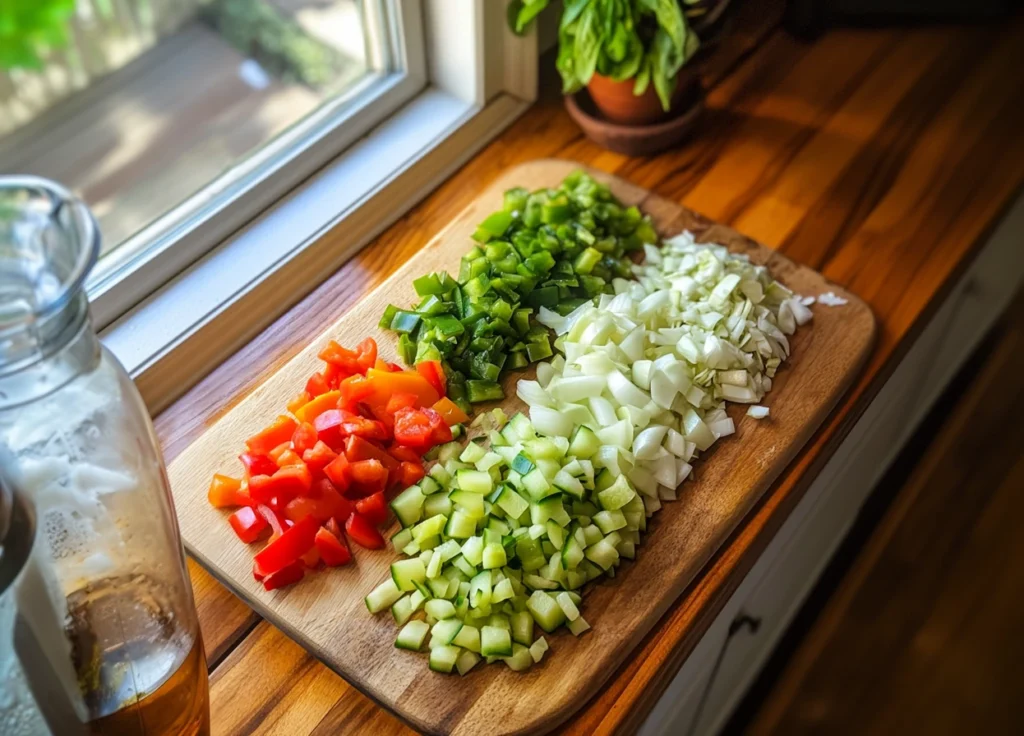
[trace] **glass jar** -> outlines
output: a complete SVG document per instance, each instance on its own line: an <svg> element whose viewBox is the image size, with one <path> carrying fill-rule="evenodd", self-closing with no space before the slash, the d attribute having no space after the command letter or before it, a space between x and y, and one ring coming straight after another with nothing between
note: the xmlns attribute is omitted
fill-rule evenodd
<svg viewBox="0 0 1024 736"><path fill-rule="evenodd" d="M35 511L36 527L31 557L32 577L46 593L17 596L18 614L28 621L39 617L20 608L55 609L66 646L49 648L49 689L65 694L87 733L196 734L209 732L206 663L170 491L157 441L140 395L124 368L100 343L90 323L84 281L99 252L99 233L87 208L64 189L43 179L0 177L0 478ZM45 714L48 697L40 698L41 677L28 676L29 687ZM37 641L54 638L39 630Z"/></svg>

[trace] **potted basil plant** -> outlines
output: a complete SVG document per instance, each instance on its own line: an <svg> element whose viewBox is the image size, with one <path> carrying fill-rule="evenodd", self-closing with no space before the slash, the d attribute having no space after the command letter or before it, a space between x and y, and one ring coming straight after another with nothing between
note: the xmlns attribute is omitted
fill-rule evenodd
<svg viewBox="0 0 1024 736"><path fill-rule="evenodd" d="M566 0L560 22L557 66L563 81L563 91L570 95L586 87L595 105L609 121L630 125L646 125L685 111L679 107L690 98L698 79L684 67L699 49L699 40L688 24L678 0ZM523 33L533 20L548 4L549 0L513 0L509 7L509 21L517 33Z"/></svg>

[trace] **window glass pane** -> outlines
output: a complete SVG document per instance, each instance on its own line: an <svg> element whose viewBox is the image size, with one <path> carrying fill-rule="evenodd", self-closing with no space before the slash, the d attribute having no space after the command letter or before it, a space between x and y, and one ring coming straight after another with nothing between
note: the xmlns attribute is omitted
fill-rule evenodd
<svg viewBox="0 0 1024 736"><path fill-rule="evenodd" d="M100 221L106 253L237 166L272 139L323 106L348 97L365 80L382 53L365 17L375 4L357 0L34 0L42 8L68 6L70 13L51 21L57 42L50 48L24 43L15 53L0 54L0 173L34 174L54 179L72 188L89 203ZM221 191L233 183L229 175L216 185ZM201 198L207 202L218 192L206 190ZM0 47L9 41L0 30Z"/></svg>

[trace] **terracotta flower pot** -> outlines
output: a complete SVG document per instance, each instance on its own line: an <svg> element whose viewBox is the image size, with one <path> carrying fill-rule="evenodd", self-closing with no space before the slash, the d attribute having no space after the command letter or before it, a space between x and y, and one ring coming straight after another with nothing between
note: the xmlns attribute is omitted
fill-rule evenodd
<svg viewBox="0 0 1024 736"><path fill-rule="evenodd" d="M649 125L686 111L678 109L681 102L685 100L692 87L697 81L692 72L685 68L680 71L669 112L664 111L653 84L649 84L644 93L637 97L633 92L635 83L633 79L618 82L595 72L587 86L591 98L604 117L612 122L628 125Z"/></svg>

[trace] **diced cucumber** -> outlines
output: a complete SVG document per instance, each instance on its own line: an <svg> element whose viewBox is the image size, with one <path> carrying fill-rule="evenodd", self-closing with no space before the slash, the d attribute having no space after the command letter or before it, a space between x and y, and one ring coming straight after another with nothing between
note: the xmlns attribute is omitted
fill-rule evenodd
<svg viewBox="0 0 1024 736"><path fill-rule="evenodd" d="M528 610L536 622L545 632L551 633L566 622L565 614L552 596L543 590L535 590L528 600L526 606Z"/></svg>
<svg viewBox="0 0 1024 736"><path fill-rule="evenodd" d="M445 529L445 534L454 539L468 539L473 536L476 530L477 522L478 517L472 517L463 510L459 509L452 512L451 516ZM482 498L476 494L468 494L481 499L481 513L482 511Z"/></svg>
<svg viewBox="0 0 1024 736"><path fill-rule="evenodd" d="M551 484L560 490L569 494L580 500L584 497L585 491L582 484L579 480L564 469L560 469L555 475Z"/></svg>
<svg viewBox="0 0 1024 736"><path fill-rule="evenodd" d="M592 430L585 426L579 426L572 437L570 443L568 450L568 454L580 459L586 459L590 458L597 453L601 446L601 442Z"/></svg>
<svg viewBox="0 0 1024 736"><path fill-rule="evenodd" d="M430 557L426 564L426 574L428 578L432 578L436 577L440 574L442 562L440 556L436 548L434 550L430 550L429 553Z"/></svg>
<svg viewBox="0 0 1024 736"><path fill-rule="evenodd" d="M460 510L467 516L475 520L480 519L484 517L484 498L481 494L460 489L450 492L449 497L458 510Z"/></svg>
<svg viewBox="0 0 1024 736"><path fill-rule="evenodd" d="M489 471L493 468L498 467L505 463L503 457L499 454L490 450L484 456L474 463L476 469L485 472Z"/></svg>
<svg viewBox="0 0 1024 736"><path fill-rule="evenodd" d="M529 508L529 503L524 499L510 486L505 485L497 501L497 505L505 512L508 518L513 519L519 519Z"/></svg>
<svg viewBox="0 0 1024 736"><path fill-rule="evenodd" d="M459 655L455 663L455 667L461 677L466 675L475 665L481 661L481 657L477 654L468 650L463 650Z"/></svg>
<svg viewBox="0 0 1024 736"><path fill-rule="evenodd" d="M612 568L619 561L619 554L614 544L610 544L607 537L587 548L585 552L585 557L606 572Z"/></svg>
<svg viewBox="0 0 1024 736"><path fill-rule="evenodd" d="M413 528L413 539L417 542L421 542L429 537L440 534L444 529L447 519L444 515L438 514L416 524Z"/></svg>
<svg viewBox="0 0 1024 736"><path fill-rule="evenodd" d="M415 582L423 582L426 578L426 568L422 560L418 558L411 558L397 561L391 564L391 573L394 583L399 590L405 592L414 590L416 587Z"/></svg>
<svg viewBox="0 0 1024 736"><path fill-rule="evenodd" d="M534 619L527 609L511 614L510 618L511 634L513 641L526 645L530 645L533 641L533 635Z"/></svg>
<svg viewBox="0 0 1024 736"><path fill-rule="evenodd" d="M560 587L558 583L536 574L528 574L524 576L524 585L535 590L555 590Z"/></svg>
<svg viewBox="0 0 1024 736"><path fill-rule="evenodd" d="M599 527L594 524L591 524L581 528L585 539L584 547L589 547L595 544L603 538L604 536Z"/></svg>
<svg viewBox="0 0 1024 736"><path fill-rule="evenodd" d="M403 527L409 527L420 521L423 515L423 508L425 499L420 486L414 484L394 498L390 505Z"/></svg>
<svg viewBox="0 0 1024 736"><path fill-rule="evenodd" d="M490 543L485 545L482 556L483 567L488 570L502 567L507 563L507 559L504 547L499 543Z"/></svg>
<svg viewBox="0 0 1024 736"><path fill-rule="evenodd" d="M429 659L429 668L435 672L446 673L451 673L460 654L460 648L452 646L439 646L431 649Z"/></svg>
<svg viewBox="0 0 1024 736"><path fill-rule="evenodd" d="M452 560L451 564L469 577L474 576L478 571L475 566L471 565L461 554Z"/></svg>
<svg viewBox="0 0 1024 736"><path fill-rule="evenodd" d="M449 600L436 598L426 601L425 606L426 613L436 619L441 620L451 618L455 616L455 606Z"/></svg>
<svg viewBox="0 0 1024 736"><path fill-rule="evenodd" d="M624 514L619 510L602 510L593 517L593 521L604 534L608 534L612 532L626 527L626 520Z"/></svg>
<svg viewBox="0 0 1024 736"><path fill-rule="evenodd" d="M517 643L512 645L512 655L504 658L505 662L512 671L520 672L525 670L533 665L533 660L527 647Z"/></svg>
<svg viewBox="0 0 1024 736"><path fill-rule="evenodd" d="M417 620L407 622L400 631L396 638L395 645L398 648L414 651L419 651L422 647L424 641L430 629L429 625L423 621Z"/></svg>
<svg viewBox="0 0 1024 736"><path fill-rule="evenodd" d="M439 447L438 461L443 464L446 464L459 456L462 450L461 445L457 442L452 441Z"/></svg>
<svg viewBox="0 0 1024 736"><path fill-rule="evenodd" d="M512 598L514 594L514 589L511 579L505 578L493 586L491 603L498 603Z"/></svg>
<svg viewBox="0 0 1024 736"><path fill-rule="evenodd" d="M561 564L563 568L568 571L574 571L584 558L584 551L582 546L574 535L568 535L562 548L561 555Z"/></svg>
<svg viewBox="0 0 1024 736"><path fill-rule="evenodd" d="M536 436L536 432L532 424L524 414L518 413L511 418L505 428L511 430L515 433L516 441L523 441L531 439Z"/></svg>
<svg viewBox="0 0 1024 736"><path fill-rule="evenodd" d="M549 650L549 646L545 638L541 635L529 648L530 655L535 664L540 663L545 653Z"/></svg>
<svg viewBox="0 0 1024 736"><path fill-rule="evenodd" d="M612 485L598 493L598 499L603 509L611 511L620 509L627 505L636 495L635 491L631 487L625 476L619 475L612 484Z"/></svg>
<svg viewBox="0 0 1024 736"><path fill-rule="evenodd" d="M493 480L489 473L473 469L459 470L456 474L456 478L459 489L473 493L484 494L490 493L493 489Z"/></svg>
<svg viewBox="0 0 1024 736"><path fill-rule="evenodd" d="M461 554L461 545L456 541L452 539L449 539L435 549L440 556L442 563L446 563Z"/></svg>
<svg viewBox="0 0 1024 736"><path fill-rule="evenodd" d="M469 601L471 608L479 609L490 606L492 594L491 573L489 569L477 574L470 582Z"/></svg>
<svg viewBox="0 0 1024 736"><path fill-rule="evenodd" d="M568 628L572 632L574 636L579 636L584 632L590 629L589 625L582 616L580 616L568 624Z"/></svg>
<svg viewBox="0 0 1024 736"><path fill-rule="evenodd" d="M568 592L563 591L556 594L556 602L562 610L567 620L571 622L577 619L580 615L579 611Z"/></svg>
<svg viewBox="0 0 1024 736"><path fill-rule="evenodd" d="M510 632L507 630L485 624L480 631L480 653L486 656L512 656L512 646Z"/></svg>
<svg viewBox="0 0 1024 736"><path fill-rule="evenodd" d="M534 501L539 501L547 497L553 492L552 487L548 480L539 467L524 475L522 480L524 488ZM557 488L553 491L557 492Z"/></svg>
<svg viewBox="0 0 1024 736"><path fill-rule="evenodd" d="M449 645L454 639L463 626L463 622L453 618L448 618L436 622L431 629L431 647Z"/></svg>
<svg viewBox="0 0 1024 736"><path fill-rule="evenodd" d="M479 536L471 536L462 546L462 555L469 564L475 567L480 565L482 561L483 545L483 539Z"/></svg>
<svg viewBox="0 0 1024 736"><path fill-rule="evenodd" d="M486 449L482 445L475 442L468 442L459 457L460 462L472 464L483 458L486 453Z"/></svg>
<svg viewBox="0 0 1024 736"><path fill-rule="evenodd" d="M396 584L393 578L388 578L368 594L364 600L370 613L375 614L388 608L402 597L403 593Z"/></svg>
<svg viewBox="0 0 1024 736"><path fill-rule="evenodd" d="M511 626L509 618L507 615L500 613L494 613L489 618L486 625L499 628L507 631L511 631Z"/></svg>
<svg viewBox="0 0 1024 736"><path fill-rule="evenodd" d="M451 515L452 509L452 503L447 494L443 493L436 493L426 497L423 509L424 516L430 518L438 515L447 517Z"/></svg>
<svg viewBox="0 0 1024 736"><path fill-rule="evenodd" d="M420 480L419 485L421 489L421 493L426 496L436 493L442 489L441 482L448 483L447 477L442 481L434 477L434 470L440 470L441 474L445 472L442 466L435 466L431 469L431 473Z"/></svg>
<svg viewBox="0 0 1024 736"><path fill-rule="evenodd" d="M545 525L547 536L556 549L561 549L564 544L565 531L562 527L552 520L548 520Z"/></svg>
<svg viewBox="0 0 1024 736"><path fill-rule="evenodd" d="M391 538L392 545L396 552L399 552L412 541L412 529L404 528L394 534Z"/></svg>
<svg viewBox="0 0 1024 736"><path fill-rule="evenodd" d="M466 649L479 654L481 648L480 629L474 626L466 624L459 631L452 641L452 644Z"/></svg>

